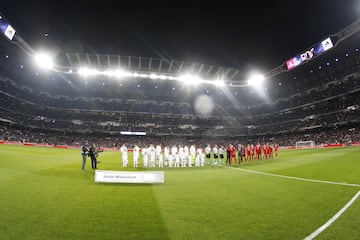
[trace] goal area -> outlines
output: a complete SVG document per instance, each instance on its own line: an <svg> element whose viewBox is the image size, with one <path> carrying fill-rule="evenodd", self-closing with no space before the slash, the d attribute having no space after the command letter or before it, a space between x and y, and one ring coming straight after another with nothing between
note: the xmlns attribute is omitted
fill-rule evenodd
<svg viewBox="0 0 360 240"><path fill-rule="evenodd" d="M298 141L295 143L295 147L296 149L307 148L315 148L315 141L310 140L308 141Z"/></svg>

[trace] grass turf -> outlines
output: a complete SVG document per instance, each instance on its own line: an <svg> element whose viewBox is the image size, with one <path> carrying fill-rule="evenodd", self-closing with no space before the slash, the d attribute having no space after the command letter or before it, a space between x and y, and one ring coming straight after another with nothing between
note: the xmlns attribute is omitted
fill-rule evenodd
<svg viewBox="0 0 360 240"><path fill-rule="evenodd" d="M0 145L0 213L0 239L147 239L303 239L323 224L339 210L359 191L360 187L345 186L294 180L239 171L228 167L208 166L203 168L165 169L165 184L156 185L136 184L103 184L94 182L94 173L90 168L89 159L87 165L88 171L81 171L81 158L79 150ZM279 159L245 164L235 167L277 174L322 180L360 184L360 148L347 147L345 148L281 151ZM316 239L360 239L360 234L357 227L360 223L360 200L358 200L332 225ZM99 169L116 170L124 170L121 166L121 154L117 152L105 152L100 155ZM125 170L135 170L130 167Z"/></svg>

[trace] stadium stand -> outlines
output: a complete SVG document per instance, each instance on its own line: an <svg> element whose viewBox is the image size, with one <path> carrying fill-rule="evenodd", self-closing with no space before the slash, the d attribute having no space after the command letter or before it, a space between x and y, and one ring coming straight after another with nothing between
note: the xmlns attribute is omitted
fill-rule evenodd
<svg viewBox="0 0 360 240"><path fill-rule="evenodd" d="M20 55L9 56L6 49L1 49L0 104L0 139L12 141L23 141L41 143L80 145L83 139L91 139L109 147L119 147L119 142L126 141L148 142L155 141L195 141L199 143L240 141L245 142L276 142L282 145L291 146L298 140L314 140L318 144L359 142L360 100L360 56L353 37L333 51L303 66L270 79L265 87L267 98L262 98L254 91L248 88L229 89L230 95L216 87L207 85L194 87L185 86L180 83L164 81L160 83L149 79L129 79L119 82L103 76L92 79L85 80L75 76L35 72ZM202 94L210 96L215 100L214 109L209 115L199 115L193 106L196 97ZM146 131L147 137L126 137L118 135L120 131Z"/></svg>

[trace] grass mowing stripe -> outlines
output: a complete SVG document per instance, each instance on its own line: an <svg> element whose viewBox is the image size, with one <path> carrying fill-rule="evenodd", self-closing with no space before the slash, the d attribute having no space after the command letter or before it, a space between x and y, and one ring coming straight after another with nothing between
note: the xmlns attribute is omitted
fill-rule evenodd
<svg viewBox="0 0 360 240"><path fill-rule="evenodd" d="M325 230L333 223L349 208L357 199L360 195L360 191L358 191L352 199L341 209L330 219L324 224L311 234L305 238L303 239L306 240L312 240Z"/></svg>
<svg viewBox="0 0 360 240"><path fill-rule="evenodd" d="M269 173L256 171L241 168L229 167L228 168L241 171L258 174L270 176L283 178L296 180L313 182L329 184L338 185L349 186L356 187L360 187L360 184L346 183L337 182L327 181L312 179L296 177L283 175ZM228 167L226 166L221 166L224 167Z"/></svg>

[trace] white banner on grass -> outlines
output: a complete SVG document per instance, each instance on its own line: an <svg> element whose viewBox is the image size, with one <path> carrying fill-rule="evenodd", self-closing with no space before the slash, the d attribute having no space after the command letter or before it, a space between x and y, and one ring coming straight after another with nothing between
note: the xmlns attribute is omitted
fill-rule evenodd
<svg viewBox="0 0 360 240"><path fill-rule="evenodd" d="M95 182L112 183L164 183L164 172L162 171L141 171L143 172L137 171L118 171L100 170L96 170L95 173Z"/></svg>

